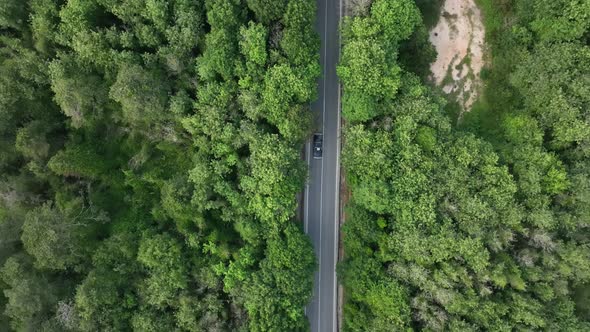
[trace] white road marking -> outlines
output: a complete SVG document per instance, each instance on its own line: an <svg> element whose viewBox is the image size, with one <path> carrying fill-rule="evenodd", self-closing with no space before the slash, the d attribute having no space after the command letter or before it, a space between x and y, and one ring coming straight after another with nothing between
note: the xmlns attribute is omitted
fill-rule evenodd
<svg viewBox="0 0 590 332"><path fill-rule="evenodd" d="M323 212L323 203L324 161L322 157L321 164L321 173L320 196L320 232L319 255L319 270L318 293L318 331L321 331L320 325L321 309L321 289L320 291L322 275L321 268L322 246L322 240ZM323 86L323 96L322 119L322 134L326 133L325 132L325 125L326 103L326 89L327 67L327 48L326 46L327 38L328 4L327 6L328 0L324 2L325 4L325 13L324 36L324 51Z"/></svg>
<svg viewBox="0 0 590 332"><path fill-rule="evenodd" d="M309 199L309 179L306 182L304 193L304 203L305 209L303 219L304 217L304 231L307 235L308 231L308 221L309 203L308 205ZM310 163L311 165L310 157L311 143L308 142L306 145L306 161L308 166L308 170L311 170ZM311 178L311 175L308 177Z"/></svg>

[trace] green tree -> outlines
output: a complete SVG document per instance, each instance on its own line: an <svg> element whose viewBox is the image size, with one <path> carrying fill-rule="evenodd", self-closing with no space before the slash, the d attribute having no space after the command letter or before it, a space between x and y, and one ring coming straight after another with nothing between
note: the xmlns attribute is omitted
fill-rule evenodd
<svg viewBox="0 0 590 332"><path fill-rule="evenodd" d="M122 110L123 120L132 125L150 124L156 122L165 120L169 118L169 114L167 114L168 98L170 91L168 84L161 79L161 74L155 71L149 71L137 65L130 65L122 67L119 71L115 82L110 89L109 95L112 99L121 104Z"/></svg>
<svg viewBox="0 0 590 332"><path fill-rule="evenodd" d="M566 148L590 140L590 125L586 117L587 109L590 104L590 98L587 89L587 78L590 73L588 69L590 65L590 47L574 44L556 44L547 46L541 46L532 53L527 55L511 77L511 82L523 96L527 110L534 115L543 130L547 130L553 148L558 149Z"/></svg>
<svg viewBox="0 0 590 332"><path fill-rule="evenodd" d="M149 270L149 276L145 281L145 288L142 290L146 297L147 302L157 307L161 307L166 305L170 305L176 298L178 291L186 288L188 283L185 267L182 261L183 255L181 245L169 235L165 234L161 234L153 236L145 236L140 243L137 260Z"/></svg>
<svg viewBox="0 0 590 332"><path fill-rule="evenodd" d="M202 331L223 330L227 330L227 323L224 317L224 312L223 304L221 300L212 295L206 295L205 298L200 299L190 296L182 296L179 300L179 307L176 313L176 325L188 331Z"/></svg>
<svg viewBox="0 0 590 332"><path fill-rule="evenodd" d="M50 64L50 72L52 89L55 94L55 100L65 114L71 118L73 126L78 128L84 125L88 125L96 122L105 112L108 102L108 86L106 86L101 78L92 72L88 72L86 67L78 65L70 58L64 57L60 60Z"/></svg>
<svg viewBox="0 0 590 332"><path fill-rule="evenodd" d="M197 69L199 74L202 79L213 79L218 75L223 79L228 80L232 77L238 55L238 43L239 27L242 20L243 13L237 0L226 1L218 0L211 0L206 2L207 6L207 19L212 31L208 33L205 40L205 49L202 56L197 59Z"/></svg>
<svg viewBox="0 0 590 332"><path fill-rule="evenodd" d="M44 322L51 318L54 308L57 303L57 299L56 288L51 285L46 278L39 274L34 272L31 265L26 256L18 255L8 259L0 271L0 276L3 282L8 286L4 291L4 295L8 300L4 314L11 318L10 326L15 330L39 330Z"/></svg>
<svg viewBox="0 0 590 332"><path fill-rule="evenodd" d="M44 160L48 157L51 147L47 139L47 135L51 128L48 128L47 123L40 121L32 121L18 130L16 137L15 147L24 157L36 160Z"/></svg>
<svg viewBox="0 0 590 332"><path fill-rule="evenodd" d="M266 43L267 45L268 32L265 26L261 24L257 24L250 22L247 28L243 26L240 30L241 39L239 44L241 53L245 56L246 64L249 70L251 66L253 70L262 67L266 64L268 57ZM250 82L251 84L255 82Z"/></svg>
<svg viewBox="0 0 590 332"><path fill-rule="evenodd" d="M201 330L246 330L250 321L248 310L262 319L251 326L306 327L302 308L310 298L313 253L300 230L294 231L293 246L283 245L284 227L294 227L295 196L303 184L305 172L299 157L302 145L311 128L310 102L314 98L319 71L317 37L313 31L314 1L138 0L30 0L21 2L5 1L0 6L0 219L0 266L11 256L1 277L0 288L6 296L0 296L0 329L52 331ZM246 289L254 273L260 273L261 287L274 293L273 303L281 303L280 308L266 307L264 295L248 303ZM264 312L282 314L275 323L257 314ZM282 290L275 284L288 283ZM293 251L297 256L284 258Z"/></svg>
<svg viewBox="0 0 590 332"><path fill-rule="evenodd" d="M18 30L22 30L26 24L28 12L28 1L9 0L3 1L0 5L0 26L4 27L13 28Z"/></svg>
<svg viewBox="0 0 590 332"><path fill-rule="evenodd" d="M355 18L346 25L343 35L347 42L343 45L341 62L337 69L338 74L347 93L343 96L343 115L348 121L359 122L366 121L378 115L378 104L385 99L394 97L400 87L401 71L400 67L389 60L390 56L379 35L380 27L368 18Z"/></svg>
<svg viewBox="0 0 590 332"><path fill-rule="evenodd" d="M109 330L124 330L130 328L130 320L138 304L136 289L140 271L140 267L136 260L137 250L138 245L136 236L122 232L104 241L94 254L92 258L94 269L87 274L84 279L76 288L75 306L80 318L80 329L84 331Z"/></svg>
<svg viewBox="0 0 590 332"><path fill-rule="evenodd" d="M264 79L264 86L262 94L262 116L266 118L272 124L276 126L281 134L287 141L296 142L304 137L309 133L311 125L311 111L301 105L312 100L315 94L313 88L315 84L313 80L315 76L307 76L296 68L285 65L277 65L268 69Z"/></svg>
<svg viewBox="0 0 590 332"><path fill-rule="evenodd" d="M92 234L100 224L108 220L106 215L94 212L78 203L74 203L69 209L71 211L61 211L47 202L42 206L31 211L26 215L22 230L22 241L26 251L35 258L35 266L44 269L66 270L71 268L76 269L85 264L88 257L88 248L86 243L92 243L91 238Z"/></svg>
<svg viewBox="0 0 590 332"><path fill-rule="evenodd" d="M288 4L289 0L279 0L275 1L271 0L246 0L248 6L254 13L258 21L264 24L268 24L281 18Z"/></svg>
<svg viewBox="0 0 590 332"><path fill-rule="evenodd" d="M532 29L538 34L541 40L552 41L569 41L583 37L586 32L590 29L590 19L587 14L590 10L590 3L587 1L555 1L541 0L530 4L534 18L531 24Z"/></svg>
<svg viewBox="0 0 590 332"><path fill-rule="evenodd" d="M254 215L269 226L276 227L280 224L286 222L293 216L297 204L296 196L304 182L306 171L295 149L280 140L278 136L266 134L256 138L250 145L251 155L249 160L250 174L244 176L239 184L246 194L248 199L249 208Z"/></svg>
<svg viewBox="0 0 590 332"><path fill-rule="evenodd" d="M319 39L313 28L315 22L316 2L308 0L302 1L289 1L283 20L284 26L282 38L280 41L280 45L286 56L293 64L310 67L310 75L312 79L319 75L319 68L314 68L319 66Z"/></svg>
<svg viewBox="0 0 590 332"><path fill-rule="evenodd" d="M76 145L72 144L64 149L59 151L49 160L48 165L50 170L59 175L69 177L86 177L92 179L96 179L103 175L108 174L108 165L104 159L95 151L95 147L91 147L89 144L83 145L84 144Z"/></svg>
<svg viewBox="0 0 590 332"><path fill-rule="evenodd" d="M408 0L398 1L400 0L376 0L371 7L371 16L383 30L384 36L390 43L396 43L409 38L415 30L421 20L421 15L419 10L414 1Z"/></svg>
<svg viewBox="0 0 590 332"><path fill-rule="evenodd" d="M175 330L175 323L173 319L168 315L163 315L159 311L148 308L142 308L136 312L133 316L131 321L132 327L134 331L143 331L150 332L167 331L171 331Z"/></svg>
<svg viewBox="0 0 590 332"><path fill-rule="evenodd" d="M35 49L42 53L47 54L51 53L53 50L59 23L59 7L60 3L52 0L33 0L30 2L31 10L30 18L31 32L34 39Z"/></svg>
<svg viewBox="0 0 590 332"><path fill-rule="evenodd" d="M288 223L282 232L270 235L265 254L266 258L260 263L260 270L252 275L252 279L247 281L245 292L245 306L249 316L249 330L254 331L297 331L307 329L309 324L302 309L311 297L311 293L315 264L313 253L313 249L309 240L294 224Z"/></svg>

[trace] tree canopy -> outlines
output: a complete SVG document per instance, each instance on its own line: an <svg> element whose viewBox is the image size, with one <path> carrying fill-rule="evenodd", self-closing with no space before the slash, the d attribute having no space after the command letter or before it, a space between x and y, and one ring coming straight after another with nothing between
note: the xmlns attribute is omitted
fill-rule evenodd
<svg viewBox="0 0 590 332"><path fill-rule="evenodd" d="M280 331L308 329L303 307L310 300L315 261L312 247L295 217L296 197L308 175L299 154L312 129L310 104L316 96L315 82L319 74L319 40L314 31L315 0L258 1L192 0L32 0L1 2L0 9L0 213L0 331Z"/></svg>
<svg viewBox="0 0 590 332"><path fill-rule="evenodd" d="M374 0L370 9L344 22L342 59L338 71L343 84L344 143L342 161L351 195L342 232L345 255L337 270L345 289L344 331L430 330L435 331L588 330L590 326L586 313L588 300L576 295L587 290L590 274L588 221L590 217L588 133L588 52L585 2L514 1L514 7L483 0L483 9L496 11L514 18L494 17L494 12L486 12L490 24L500 20L514 25L488 33L493 36L492 49L495 56L485 96L487 103L467 115L463 123L453 126L437 93L417 78L416 57L407 50L420 45L420 15L413 1ZM486 105L492 105L490 110L480 110Z"/></svg>

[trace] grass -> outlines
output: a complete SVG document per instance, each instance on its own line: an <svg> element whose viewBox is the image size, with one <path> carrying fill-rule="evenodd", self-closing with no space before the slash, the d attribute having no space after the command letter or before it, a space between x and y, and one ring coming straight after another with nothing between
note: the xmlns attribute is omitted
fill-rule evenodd
<svg viewBox="0 0 590 332"><path fill-rule="evenodd" d="M450 65L447 68L447 70L443 79L440 84L441 87L443 87L454 83L455 81L453 75L453 70L452 63L456 60L457 56L456 54L455 56L452 60Z"/></svg>
<svg viewBox="0 0 590 332"><path fill-rule="evenodd" d="M507 13L503 13L499 8L497 1L491 0L474 0L482 12L483 18L483 22L486 29L486 38L490 39L494 39L501 31L504 25L504 20Z"/></svg>
<svg viewBox="0 0 590 332"><path fill-rule="evenodd" d="M515 57L513 53L515 48L508 40L507 35L509 31L504 22L511 14L510 7L498 5L498 0L475 0L482 12L484 26L486 30L486 44L489 46L487 64L480 74L484 87L481 96L473 106L470 112L466 113L459 124L460 128L477 133L493 143L500 137L499 126L504 114L519 106L519 98L509 83L509 77L514 68Z"/></svg>
<svg viewBox="0 0 590 332"><path fill-rule="evenodd" d="M444 106L444 111L449 118L451 119L451 123L456 124L461 116L462 112L462 107L458 101L456 101L456 98L448 98L447 96L448 103Z"/></svg>

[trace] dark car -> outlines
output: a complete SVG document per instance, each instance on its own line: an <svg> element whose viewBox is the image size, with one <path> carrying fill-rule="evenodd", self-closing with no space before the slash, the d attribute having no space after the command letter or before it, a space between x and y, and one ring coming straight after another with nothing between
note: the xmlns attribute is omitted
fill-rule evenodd
<svg viewBox="0 0 590 332"><path fill-rule="evenodd" d="M316 159L322 158L323 150L323 134L317 133L313 135L313 157Z"/></svg>

